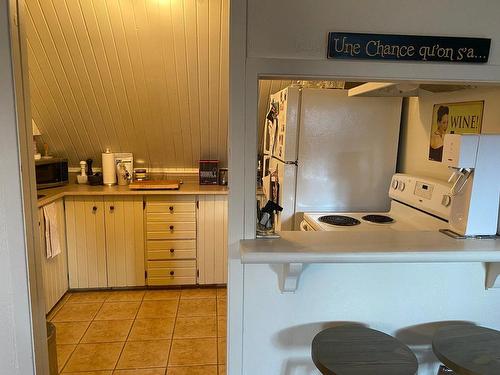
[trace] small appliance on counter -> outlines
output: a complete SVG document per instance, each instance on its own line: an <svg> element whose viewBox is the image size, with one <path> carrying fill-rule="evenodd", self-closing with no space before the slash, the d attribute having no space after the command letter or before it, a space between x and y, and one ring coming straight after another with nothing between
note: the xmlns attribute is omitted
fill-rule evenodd
<svg viewBox="0 0 500 375"><path fill-rule="evenodd" d="M219 160L199 160L199 185L218 185L218 166Z"/></svg>
<svg viewBox="0 0 500 375"><path fill-rule="evenodd" d="M65 185L69 183L68 160L63 158L49 158L45 159L44 158L35 161L35 166L37 189L49 188L54 187Z"/></svg>
<svg viewBox="0 0 500 375"><path fill-rule="evenodd" d="M446 134L444 139L443 154L442 162L450 168L453 172L449 180L453 185L451 193L450 231L446 233L452 235L454 233L462 237L472 237L495 236L500 232L499 223L500 189L500 134Z"/></svg>

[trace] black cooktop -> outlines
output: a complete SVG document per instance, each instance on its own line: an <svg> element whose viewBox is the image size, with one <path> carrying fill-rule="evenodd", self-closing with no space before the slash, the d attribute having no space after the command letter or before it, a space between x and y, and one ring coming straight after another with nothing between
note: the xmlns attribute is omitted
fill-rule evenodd
<svg viewBox="0 0 500 375"><path fill-rule="evenodd" d="M325 223L338 226L352 226L359 225L360 221L352 217L341 215L327 215L318 218L319 221Z"/></svg>
<svg viewBox="0 0 500 375"><path fill-rule="evenodd" d="M395 220L391 217L386 215L370 214L371 215L366 215L362 217L363 220L374 223L383 224L387 224L395 222L393 221Z"/></svg>

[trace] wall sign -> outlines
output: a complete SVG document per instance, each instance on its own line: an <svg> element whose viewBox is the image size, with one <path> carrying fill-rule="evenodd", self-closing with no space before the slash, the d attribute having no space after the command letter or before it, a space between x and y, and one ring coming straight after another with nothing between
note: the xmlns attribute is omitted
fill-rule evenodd
<svg viewBox="0 0 500 375"><path fill-rule="evenodd" d="M481 129L484 105L484 101L472 101L470 102L435 104L433 108L433 113L429 145L429 160L437 161L441 162L442 160L444 138L445 134L481 134Z"/></svg>
<svg viewBox="0 0 500 375"><path fill-rule="evenodd" d="M491 39L481 38L402 35L347 33L330 32L328 36L328 44L327 59L362 59L416 61L434 61L460 63L484 63L488 61Z"/></svg>

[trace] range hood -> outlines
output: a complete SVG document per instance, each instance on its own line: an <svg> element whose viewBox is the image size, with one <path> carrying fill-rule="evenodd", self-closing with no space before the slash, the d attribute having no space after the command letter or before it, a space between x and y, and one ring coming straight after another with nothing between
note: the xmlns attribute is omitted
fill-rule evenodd
<svg viewBox="0 0 500 375"><path fill-rule="evenodd" d="M368 82L357 86L348 90L348 96L386 97L417 97L423 94L429 94L437 92L451 92L475 87L476 86L464 85L422 84L414 83L399 83L377 82Z"/></svg>

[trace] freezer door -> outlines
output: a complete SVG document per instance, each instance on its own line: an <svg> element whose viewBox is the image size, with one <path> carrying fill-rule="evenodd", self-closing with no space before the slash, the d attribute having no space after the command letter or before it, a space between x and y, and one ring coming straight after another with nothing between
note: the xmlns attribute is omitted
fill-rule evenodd
<svg viewBox="0 0 500 375"><path fill-rule="evenodd" d="M280 160L291 161L296 161L298 153L298 124L300 92L299 87L288 87L271 96L271 102L278 103L278 112L275 124L275 143L273 144L272 151L273 156Z"/></svg>
<svg viewBox="0 0 500 375"><path fill-rule="evenodd" d="M298 213L312 211L384 211L389 209L388 188L396 166L402 99L385 97L347 97L347 90L303 89L301 102L296 209Z"/></svg>

